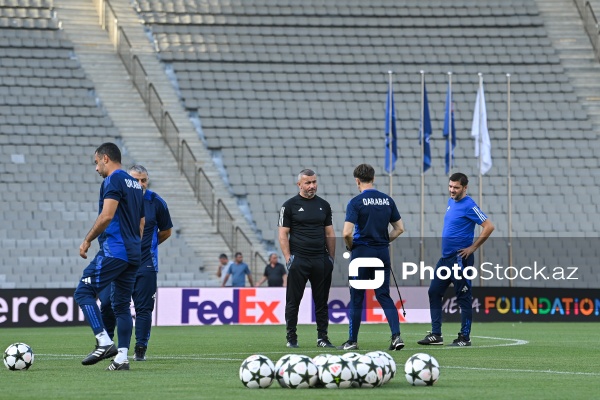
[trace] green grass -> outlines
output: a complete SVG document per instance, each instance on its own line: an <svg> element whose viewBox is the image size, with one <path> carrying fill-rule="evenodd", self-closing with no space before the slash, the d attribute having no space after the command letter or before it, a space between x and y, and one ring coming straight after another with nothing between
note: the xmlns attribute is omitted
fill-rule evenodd
<svg viewBox="0 0 600 400"><path fill-rule="evenodd" d="M599 337L596 323L486 323L473 325L473 346L469 348L433 347L418 346L415 342L424 336L427 326L420 324L402 324L402 334L407 346L400 352L390 352L401 371L408 356L418 352L427 352L436 357L441 366L441 378L433 387L411 387L401 373L381 388L336 390L319 389L301 390L282 389L276 384L265 390L251 390L243 387L238 378L240 362L249 355L257 353L267 355L274 363L283 355L292 352L285 348L285 333L283 326L238 326L154 327L147 362L131 362L131 371L105 371L108 361L85 367L79 362L94 346L92 331L86 327L68 328L0 329L0 347L19 341L29 344L36 354L35 362L30 370L23 372L0 370L1 398L20 399L114 399L125 396L136 399L181 399L218 398L239 399L262 398L266 399L361 398L372 393L378 398L491 399L578 399L597 398L600 379L598 360ZM362 325L359 339L360 353L387 348L389 337L388 325ZM324 352L316 348L316 332L314 326L299 326L300 349L293 352L313 356ZM338 345L345 340L347 327L331 325L329 337ZM446 341L451 342L459 325L447 323L444 327Z"/></svg>

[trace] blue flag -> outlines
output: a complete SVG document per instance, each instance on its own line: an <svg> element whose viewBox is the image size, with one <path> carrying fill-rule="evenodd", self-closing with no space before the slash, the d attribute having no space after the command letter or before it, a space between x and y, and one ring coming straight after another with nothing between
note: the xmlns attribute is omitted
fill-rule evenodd
<svg viewBox="0 0 600 400"><path fill-rule="evenodd" d="M445 139L446 144L445 157L445 173L448 174L450 169L454 167L454 152L456 145L456 133L454 119L454 112L451 93L449 84L446 99L444 122L443 135ZM449 137L451 131L451 138L452 150L450 151L450 142Z"/></svg>
<svg viewBox="0 0 600 400"><path fill-rule="evenodd" d="M395 165L397 158L397 142L396 121L395 110L392 85L390 84L388 91L386 106L385 134L386 139L385 144L385 168L386 172L390 173L395 169ZM390 132L391 134L391 152L390 149ZM391 165L390 162L390 152L391 154ZM390 123L391 125L391 133L390 130Z"/></svg>
<svg viewBox="0 0 600 400"><path fill-rule="evenodd" d="M431 157L430 142L430 138L432 131L431 122L428 103L426 87L424 85L423 112L423 120L420 125L419 140L419 144L421 144L421 138L424 137L423 156L423 172L427 171L431 166Z"/></svg>

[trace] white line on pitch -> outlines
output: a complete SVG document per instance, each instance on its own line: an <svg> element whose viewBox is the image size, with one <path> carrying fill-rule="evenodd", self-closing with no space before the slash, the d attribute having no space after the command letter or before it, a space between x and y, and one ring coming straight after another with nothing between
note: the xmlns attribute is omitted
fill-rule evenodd
<svg viewBox="0 0 600 400"><path fill-rule="evenodd" d="M441 366L442 369L453 369L468 370L491 371L507 372L516 373L545 373L550 374L573 375L596 376L600 376L600 373L588 372L574 372L564 371L542 370L513 369L492 368L478 367L471 367L449 366Z"/></svg>

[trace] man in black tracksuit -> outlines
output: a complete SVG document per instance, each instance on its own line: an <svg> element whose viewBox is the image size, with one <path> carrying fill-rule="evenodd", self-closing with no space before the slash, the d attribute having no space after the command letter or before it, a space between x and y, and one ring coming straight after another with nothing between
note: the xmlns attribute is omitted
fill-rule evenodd
<svg viewBox="0 0 600 400"><path fill-rule="evenodd" d="M328 299L332 278L333 264L335 253L335 235L332 224L332 216L331 207L329 203L316 195L317 187L317 177L315 171L308 169L304 169L299 173L297 183L299 190L299 194L291 198L284 203L280 210L278 234L280 246L285 259L288 272L288 277L286 293L286 308L285 313L287 333L287 347L298 348L298 341L296 331L299 307L307 281L311 282L312 294L315 305L315 310L318 336L317 341L317 347L333 347L327 336L328 320Z"/></svg>

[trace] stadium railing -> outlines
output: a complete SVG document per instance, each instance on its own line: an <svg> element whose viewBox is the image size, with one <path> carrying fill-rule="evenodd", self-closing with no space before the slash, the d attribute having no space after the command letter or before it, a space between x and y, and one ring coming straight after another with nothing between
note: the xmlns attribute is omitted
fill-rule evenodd
<svg viewBox="0 0 600 400"><path fill-rule="evenodd" d="M134 54L132 45L123 29L119 24L117 16L109 1L101 0L93 0L99 16L99 23L103 30L107 31L109 38L132 80L133 85L139 92L149 114L155 123L167 145L177 161L180 172L184 175L192 187L197 201L201 203L231 252L234 253L239 251L246 255L250 255L249 260L251 271L256 276L261 266L266 265L267 261L260 250L256 250L247 236L237 224L221 198L215 201L216 197L214 186L202 168L197 165L197 159L187 142L179 137L179 130L173 119L165 107L155 86L150 80L140 59Z"/></svg>
<svg viewBox="0 0 600 400"><path fill-rule="evenodd" d="M583 21L585 30L589 37L595 53L596 57L600 62L600 26L597 18L589 1L581 0L573 0Z"/></svg>

